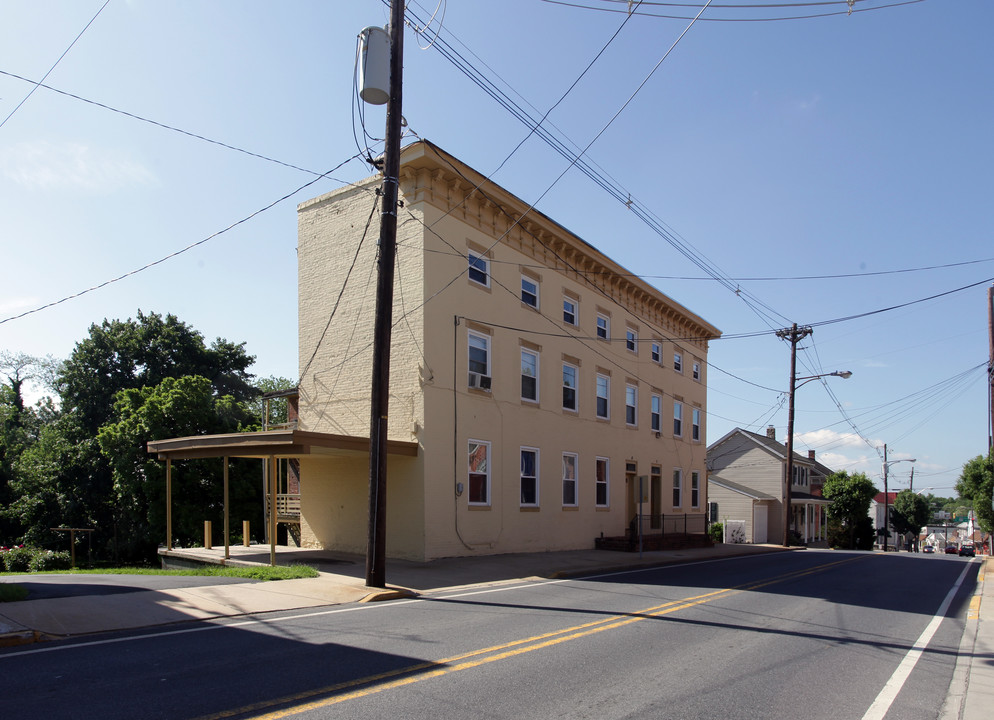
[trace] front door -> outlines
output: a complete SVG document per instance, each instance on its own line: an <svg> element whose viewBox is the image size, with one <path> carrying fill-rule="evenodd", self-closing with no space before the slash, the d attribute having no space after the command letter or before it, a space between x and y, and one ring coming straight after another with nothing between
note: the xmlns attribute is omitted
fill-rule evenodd
<svg viewBox="0 0 994 720"><path fill-rule="evenodd" d="M753 543L764 543L768 542L767 534L768 506L764 504L754 503L753 508Z"/></svg>

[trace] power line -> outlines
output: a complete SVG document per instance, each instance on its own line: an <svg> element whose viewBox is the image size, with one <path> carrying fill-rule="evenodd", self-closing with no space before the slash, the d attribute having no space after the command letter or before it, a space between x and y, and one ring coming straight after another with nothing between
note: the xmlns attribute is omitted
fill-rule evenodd
<svg viewBox="0 0 994 720"><path fill-rule="evenodd" d="M867 8L856 8L846 0L837 0L833 2L795 3L778 3L763 5L715 5L714 7L724 9L771 9L828 5L846 5L847 7L838 11L786 16L754 17L709 17L701 19L711 22L763 22L805 20L868 12L924 2L924 0L904 0ZM545 3L592 11L611 13L629 13L627 9L594 6L562 0L541 0ZM689 16L673 15L644 11L633 14L654 18L678 20L689 20ZM665 3L645 3L651 5L678 7L698 8L701 4ZM625 2L625 0L601 0L608 2ZM867 0L853 0L853 3L862 2Z"/></svg>
<svg viewBox="0 0 994 720"><path fill-rule="evenodd" d="M106 0L99 9L63 52L56 61L42 77L43 82L72 48L80 38L108 5L111 0ZM36 82L27 94L0 123L1 129L6 123L31 96L41 84Z"/></svg>
<svg viewBox="0 0 994 720"><path fill-rule="evenodd" d="M154 120L93 100L62 90L39 81L35 81L11 72L0 70L0 74L12 78L23 81L67 97L155 126L256 158L315 176L319 178L327 175L319 172L305 168L248 150L189 131Z"/></svg>
<svg viewBox="0 0 994 720"><path fill-rule="evenodd" d="M187 252L245 223L281 203L334 172L349 162L355 159L359 156L352 156L335 167L265 206L234 222L228 226L165 256L138 268L80 291L18 314L0 320L0 325L10 322L77 298L135 275Z"/></svg>

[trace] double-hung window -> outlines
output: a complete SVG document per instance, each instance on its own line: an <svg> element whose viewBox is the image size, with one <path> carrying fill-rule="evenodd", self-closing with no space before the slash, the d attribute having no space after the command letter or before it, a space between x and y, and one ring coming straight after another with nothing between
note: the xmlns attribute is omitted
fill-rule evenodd
<svg viewBox="0 0 994 720"><path fill-rule="evenodd" d="M700 508L700 476L698 471L691 471L691 507L695 509Z"/></svg>
<svg viewBox="0 0 994 720"><path fill-rule="evenodd" d="M539 402L539 357L537 353L526 349L521 349L521 399L534 402Z"/></svg>
<svg viewBox="0 0 994 720"><path fill-rule="evenodd" d="M522 448L520 452L520 505L525 506L537 506L539 502L539 461L539 451L534 448Z"/></svg>
<svg viewBox="0 0 994 720"><path fill-rule="evenodd" d="M674 509L682 507L682 469L674 469L673 474L673 505Z"/></svg>
<svg viewBox="0 0 994 720"><path fill-rule="evenodd" d="M539 285L537 281L522 275L521 282L521 302L528 306L537 309L539 306Z"/></svg>
<svg viewBox="0 0 994 720"><path fill-rule="evenodd" d="M491 445L488 441L470 440L468 444L468 467L469 505L490 505L490 467L489 458Z"/></svg>
<svg viewBox="0 0 994 720"><path fill-rule="evenodd" d="M674 437L682 437L682 404L678 402L674 402L674 406L673 433Z"/></svg>
<svg viewBox="0 0 994 720"><path fill-rule="evenodd" d="M468 275L470 280L486 287L490 287L489 264L489 260L481 254L470 252L468 254Z"/></svg>
<svg viewBox="0 0 994 720"><path fill-rule="evenodd" d="M607 507L609 503L609 458L597 457L595 468L595 505L599 507Z"/></svg>
<svg viewBox="0 0 994 720"><path fill-rule="evenodd" d="M700 362L695 361L692 365L692 376L695 381L700 381L701 377L701 366Z"/></svg>
<svg viewBox="0 0 994 720"><path fill-rule="evenodd" d="M601 419L608 419L610 410L609 403L610 377L599 374L596 377L596 416Z"/></svg>
<svg viewBox="0 0 994 720"><path fill-rule="evenodd" d="M578 322L577 301L569 297L564 297L563 302L563 321L570 325L576 326Z"/></svg>
<svg viewBox="0 0 994 720"><path fill-rule="evenodd" d="M468 334L468 366L470 374L470 382L472 386L475 375L478 383L478 377L490 377L490 340L489 336L470 331Z"/></svg>
<svg viewBox="0 0 994 720"><path fill-rule="evenodd" d="M633 427L637 425L637 388L632 385L626 385L626 424Z"/></svg>
<svg viewBox="0 0 994 720"><path fill-rule="evenodd" d="M564 410L577 411L578 407L577 400L577 379L578 369L571 364L563 363L563 397L562 406Z"/></svg>
<svg viewBox="0 0 994 720"><path fill-rule="evenodd" d="M682 358L682 354L677 352L678 353L674 353L673 367L676 372L681 373L683 372Z"/></svg>
<svg viewBox="0 0 994 720"><path fill-rule="evenodd" d="M596 334L597 338L607 340L610 336L610 320L606 315L598 314L596 318Z"/></svg>
<svg viewBox="0 0 994 720"><path fill-rule="evenodd" d="M662 399L660 395L653 394L651 397L650 418L650 427L651 431L658 433L661 431L661 401Z"/></svg>
<svg viewBox="0 0 994 720"><path fill-rule="evenodd" d="M651 351L651 360L659 365L662 362L661 347L660 343L654 342L650 345Z"/></svg>
<svg viewBox="0 0 994 720"><path fill-rule="evenodd" d="M700 409L694 408L692 411L692 440L698 443L701 439L701 413Z"/></svg>
<svg viewBox="0 0 994 720"><path fill-rule="evenodd" d="M577 474L578 456L574 453L563 453L562 462L563 506L574 507L578 505L577 486L578 479Z"/></svg>
<svg viewBox="0 0 994 720"><path fill-rule="evenodd" d="M626 328L626 349L629 351L637 354L638 350L638 336L636 331L631 328Z"/></svg>

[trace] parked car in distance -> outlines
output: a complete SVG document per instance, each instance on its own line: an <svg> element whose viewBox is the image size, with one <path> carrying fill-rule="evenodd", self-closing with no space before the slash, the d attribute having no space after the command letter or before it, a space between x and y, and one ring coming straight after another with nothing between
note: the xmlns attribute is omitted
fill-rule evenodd
<svg viewBox="0 0 994 720"><path fill-rule="evenodd" d="M973 545L963 545L958 552L959 556L964 556L975 557L975 549Z"/></svg>
<svg viewBox="0 0 994 720"><path fill-rule="evenodd" d="M934 553L935 549L934 546L930 545L925 545L922 550L925 553Z"/></svg>
<svg viewBox="0 0 994 720"><path fill-rule="evenodd" d="M954 545L948 545L945 549L945 554L957 554L958 550L957 549Z"/></svg>

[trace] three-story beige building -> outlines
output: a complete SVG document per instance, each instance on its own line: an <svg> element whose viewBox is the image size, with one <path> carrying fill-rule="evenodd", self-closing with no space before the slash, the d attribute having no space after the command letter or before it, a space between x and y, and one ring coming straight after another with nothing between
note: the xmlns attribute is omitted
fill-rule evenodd
<svg viewBox="0 0 994 720"><path fill-rule="evenodd" d="M396 451L388 457L387 556L423 560L446 556L590 548L596 537L624 535L640 505L655 523L666 517L704 514L706 507L705 447L708 343L719 331L529 205L430 143L421 140L403 150L390 378L389 437ZM374 177L299 205L299 432L368 437L372 347L380 178ZM367 529L368 453L304 454L300 459L301 545L363 553Z"/></svg>

